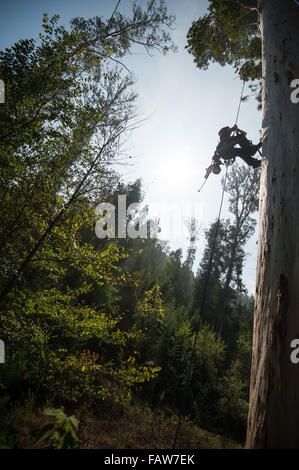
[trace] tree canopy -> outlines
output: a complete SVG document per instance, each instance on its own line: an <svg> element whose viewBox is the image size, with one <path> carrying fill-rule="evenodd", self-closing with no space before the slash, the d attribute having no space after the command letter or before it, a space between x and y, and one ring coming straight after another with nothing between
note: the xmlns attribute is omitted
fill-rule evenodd
<svg viewBox="0 0 299 470"><path fill-rule="evenodd" d="M259 27L258 12L258 2L255 0L237 1L233 0L209 0L208 12L197 20L193 21L187 35L187 43L186 48L189 53L193 55L195 64L199 68L204 70L208 68L209 64L215 62L222 66L231 65L242 81L250 82L251 86L254 91L258 91L258 100L261 101L261 80L262 74L261 51L261 39Z"/></svg>

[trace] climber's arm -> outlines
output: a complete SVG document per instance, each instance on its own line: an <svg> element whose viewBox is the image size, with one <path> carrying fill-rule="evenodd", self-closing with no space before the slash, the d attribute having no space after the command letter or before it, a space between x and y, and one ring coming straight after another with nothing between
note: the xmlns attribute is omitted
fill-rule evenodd
<svg viewBox="0 0 299 470"><path fill-rule="evenodd" d="M231 132L235 131L239 131L237 132L241 133L246 136L247 134L248 133L238 128L239 127L235 124L231 129Z"/></svg>

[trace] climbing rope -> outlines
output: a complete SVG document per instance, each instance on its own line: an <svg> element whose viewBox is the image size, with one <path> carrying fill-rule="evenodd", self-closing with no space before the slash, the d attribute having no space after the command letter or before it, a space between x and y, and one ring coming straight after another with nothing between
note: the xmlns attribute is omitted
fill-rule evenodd
<svg viewBox="0 0 299 470"><path fill-rule="evenodd" d="M245 83L245 80L243 80L243 82L241 94L240 98L239 103L238 109L236 117L235 125L237 125L237 123L239 115L241 104L241 103L243 99L243 95Z"/></svg>
<svg viewBox="0 0 299 470"><path fill-rule="evenodd" d="M241 104L243 100L243 91L244 93L245 80L243 80L242 90L241 93L238 108L235 123L235 127L237 124L239 115ZM213 162L208 169L204 179L204 181L198 191L199 192L201 191L205 184L207 180L209 175L213 170L214 173L214 167ZM228 162L227 161L226 165L234 163L235 159L234 157L230 163ZM236 136L239 130L234 130ZM219 167L219 172L221 171Z"/></svg>
<svg viewBox="0 0 299 470"><path fill-rule="evenodd" d="M188 387L190 381L191 371L193 361L200 327L200 320L204 313L209 282L212 265L213 260L215 251L217 238L220 222L225 190L226 188L226 182L228 170L228 165L226 165L226 170L224 180L221 200L220 205L215 232L213 240L213 243L210 255L207 274L206 276L200 308L200 313L201 317L199 317L196 329L196 333L193 345L187 376L185 383L182 403L180 413L173 445L173 449L175 450L180 428L182 419L185 409L186 396Z"/></svg>
<svg viewBox="0 0 299 470"><path fill-rule="evenodd" d="M175 436L173 444L173 449L177 448L176 447L178 437L182 419L185 409L185 405L188 386L190 381L192 365L195 354L196 346L201 323L201 319L204 315L206 300L212 265L216 247L217 237L219 229L222 210L227 177L229 164L226 162L226 170L224 179L223 183L223 187L219 210L213 241L212 247L209 260L208 268L205 280L202 298L200 308L200 315L197 324L195 337L193 347L189 364L187 376L184 387L183 398L182 402ZM236 118L235 125L237 125L240 109L241 103L243 99L243 95L245 83L245 79L243 82L242 89L237 112Z"/></svg>

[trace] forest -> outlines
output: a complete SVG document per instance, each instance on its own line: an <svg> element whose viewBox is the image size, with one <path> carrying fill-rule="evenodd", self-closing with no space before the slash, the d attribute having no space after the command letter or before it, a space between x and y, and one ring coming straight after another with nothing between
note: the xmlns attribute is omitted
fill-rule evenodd
<svg viewBox="0 0 299 470"><path fill-rule="evenodd" d="M199 233L197 219L190 219L187 255L181 249L171 250L167 241L150 235L148 219L146 237L112 236L107 228L105 238L98 238L95 228L104 213L97 214L95 209L102 201L117 206L118 195L125 195L127 207L133 202L142 207L144 192L141 177L129 184L116 167L122 144L139 124L133 79L122 62L134 47L144 48L150 53L172 54L176 47L171 38L175 17L168 12L164 1L153 0L144 9L136 2L127 16L114 9L110 17L74 18L68 26L63 26L58 16L43 15L39 41L24 38L0 53L0 77L5 84L5 103L0 105L1 200L0 223L1 252L0 337L5 346L5 362L0 365L1 448L35 447L74 448L82 446L82 430L88 419L142 409L162 420L172 422L168 445L170 449L183 400L183 426L192 425L244 445L248 413L252 348L254 297L249 295L243 280L243 268L247 258L246 244L255 232L259 202L260 172L236 161L229 169L225 190L229 205L229 218L221 218L211 271L209 265L217 220L204 230L205 249L199 263L195 263ZM224 10L226 1L211 2L209 15L190 25L187 46L199 68L205 68L210 60L234 65L241 78L251 82L260 104L260 39L256 22L248 34L247 49L239 40L243 25L232 31L232 21L240 12L237 3L229 12ZM227 52L221 50L210 19L219 6L219 24L226 25L221 31ZM126 224L134 226L145 210L127 212ZM204 283L210 270L209 287L204 311L200 311ZM53 417L62 425L54 433ZM189 363L195 343L194 358Z"/></svg>

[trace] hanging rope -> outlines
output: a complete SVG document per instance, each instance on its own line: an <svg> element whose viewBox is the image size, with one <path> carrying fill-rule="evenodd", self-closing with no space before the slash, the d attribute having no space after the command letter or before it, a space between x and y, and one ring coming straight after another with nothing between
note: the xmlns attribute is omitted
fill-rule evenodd
<svg viewBox="0 0 299 470"><path fill-rule="evenodd" d="M245 83L245 80L243 80L243 84L240 98L238 109L236 117L235 125L237 125L237 123L239 115L241 103L243 99L243 95Z"/></svg>
<svg viewBox="0 0 299 470"><path fill-rule="evenodd" d="M243 100L243 95L245 83L245 80L243 80L242 90L241 93L238 108L235 123L235 127L237 124L239 115L241 104ZM209 173L207 168L207 173L205 177L204 181L202 184L202 185L198 191L199 192L201 191L205 184L207 180L210 173L211 173L212 169L211 169ZM235 130L235 135L237 135L238 130ZM234 159L233 158L232 163L236 160ZM210 168L214 165L212 165L208 168Z"/></svg>
<svg viewBox="0 0 299 470"><path fill-rule="evenodd" d="M229 164L226 162L226 168L220 205L218 215L212 246L209 261L208 268L205 280L202 298L200 308L200 315L197 324L195 337L193 347L189 364L187 376L184 387L183 398L181 407L173 445L173 449L177 448L176 447L177 441L181 424L182 418L185 411L185 406L187 391L189 385L191 374L192 365L195 354L196 346L199 332L200 328L201 319L204 315L208 287L212 266L214 256L216 247L217 237L219 229L222 210L227 177ZM243 99L243 95L245 83L245 79L243 82L242 89L237 112L235 124L236 126L238 120L240 109L241 103Z"/></svg>
<svg viewBox="0 0 299 470"><path fill-rule="evenodd" d="M228 165L226 165L226 170L224 180L221 200L220 205L214 237L211 251L209 260L208 269L206 277L204 286L202 299L200 307L200 315L203 316L205 308L208 287L212 265L213 260L215 251L218 232L219 228L222 209L224 197L224 193L226 188L226 182L228 170ZM199 330L200 330L200 322L201 316L199 318L196 329L196 333L193 345L193 347L188 369L187 378L185 383L182 404L175 436L173 446L175 450L181 424L182 417L184 413L185 409L186 396L191 374L192 365L195 353Z"/></svg>

